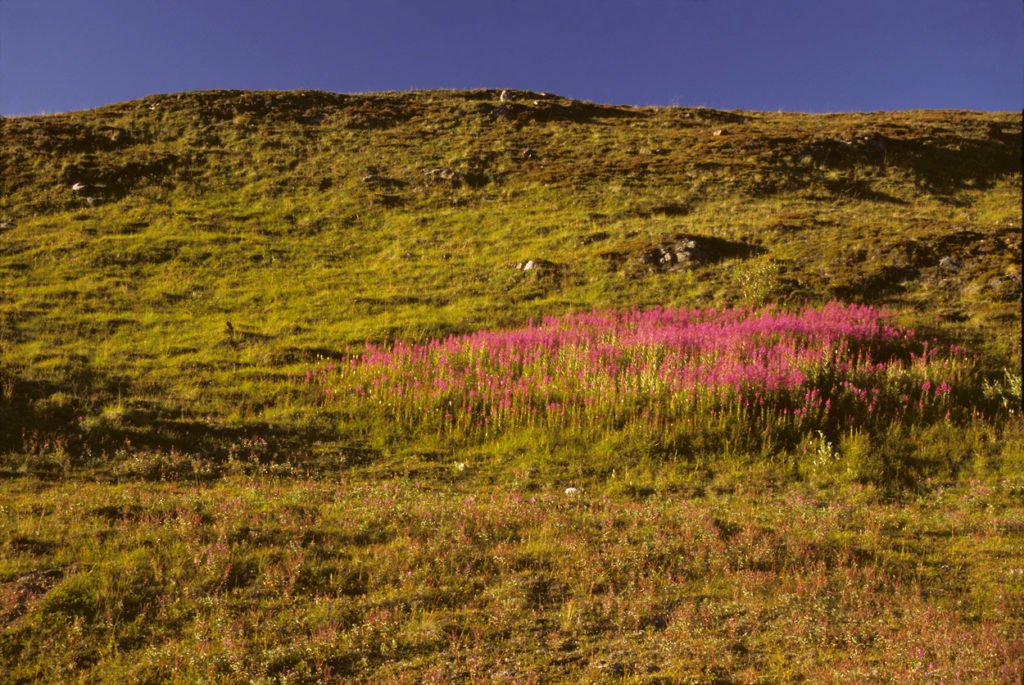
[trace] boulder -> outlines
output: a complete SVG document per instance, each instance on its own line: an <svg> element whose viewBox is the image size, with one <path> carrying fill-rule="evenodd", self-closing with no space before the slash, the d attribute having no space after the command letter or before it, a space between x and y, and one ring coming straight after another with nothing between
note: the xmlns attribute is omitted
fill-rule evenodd
<svg viewBox="0 0 1024 685"><path fill-rule="evenodd" d="M684 268L688 266L706 261L711 255L699 243L696 238L684 238L674 243L657 246L645 251L641 255L641 263L652 266Z"/></svg>
<svg viewBox="0 0 1024 685"><path fill-rule="evenodd" d="M677 234L660 244L652 245L635 252L627 253L611 250L600 255L609 261L614 269L624 261L642 267L646 270L680 272L694 267L715 263L728 258L748 258L766 252L761 246L709 236Z"/></svg>

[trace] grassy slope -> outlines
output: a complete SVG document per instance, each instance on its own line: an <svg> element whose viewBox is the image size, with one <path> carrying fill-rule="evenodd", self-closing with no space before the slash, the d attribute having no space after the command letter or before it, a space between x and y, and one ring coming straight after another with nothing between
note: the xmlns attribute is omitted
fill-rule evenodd
<svg viewBox="0 0 1024 685"><path fill-rule="evenodd" d="M359 350L365 341L415 340L522 322L542 314L606 307L824 302L833 297L892 307L901 323L976 350L993 379L1020 367L1020 115L965 112L812 115L605 107L523 92L502 105L495 90L350 96L319 93L206 92L153 97L79 113L2 120L0 222L0 446L6 475L0 571L4 587L2 659L24 677L168 669L178 659L214 658L193 624L218 617L249 637L249 647L214 664L227 679L233 667L272 678L322 669L395 679L505 670L507 679L566 677L785 679L855 671L863 661L914 682L913 659L898 648L928 620L963 626L967 648L943 651L940 634L917 635L947 674L977 675L1005 656L1006 571L1020 509L1019 420L974 426L944 480L901 494L832 481L813 484L803 467L660 460L627 445L568 446L527 436L503 444L454 450L387 440L304 398L288 375ZM643 264L642 254L683 234L721 239L726 258L676 273ZM397 474L439 523L357 503ZM460 502L469 497L542 497L547 513L484 507L459 524ZM164 590L164 600L138 599L144 619L131 623L123 578L136 572ZM281 641L254 649L251 635L287 601L305 618L277 628ZM238 560L212 562L220 584L190 563L209 544L230 546ZM49 570L48 599L14 601L30 573ZM88 636L70 665L48 657L45 644ZM431 550L459 549L472 573L427 564ZM555 495L569 477L595 497L567 508ZM690 525L691 547L704 561L682 560L670 534ZM821 610L851 628L839 638L815 631ZM817 609L812 584L827 584L834 604ZM777 487L775 496L745 485L752 473ZM842 582L869 587L861 597L842 601ZM514 263L545 259L558 266L523 272ZM779 583L792 586L788 605L766 591ZM408 556L421 560L411 582L400 577ZM423 173L438 167L460 173L455 181ZM174 527L182 517L200 517L192 533ZM937 452L960 434L937 430ZM603 554L636 561L606 569ZM808 510L799 495L834 504ZM888 609L883 598L900 592L907 600ZM252 478L272 494L253 500ZM232 496L243 503L228 513L219 507ZM563 559L566 548L588 563Z"/></svg>

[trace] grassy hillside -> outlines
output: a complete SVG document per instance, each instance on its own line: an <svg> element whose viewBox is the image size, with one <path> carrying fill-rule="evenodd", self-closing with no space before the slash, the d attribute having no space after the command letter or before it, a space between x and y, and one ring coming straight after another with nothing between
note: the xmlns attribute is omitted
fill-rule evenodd
<svg viewBox="0 0 1024 685"><path fill-rule="evenodd" d="M310 682L337 677L402 682L474 679L659 682L777 682L806 678L921 682L921 678L1001 681L1019 670L1019 588L1013 585L1021 521L1021 118L1019 114L937 111L819 115L603 106L538 93L480 90L368 94L217 91L154 96L84 112L0 119L0 350L0 663L19 682L46 679ZM567 351L545 359L536 388L507 413L476 386L427 400L407 390L439 383L439 360L415 369L396 353L373 368L368 357L448 339L453 351L469 335L536 335L542 319L601 311L700 310L712 317L822 316L832 300L878 309L900 337L835 338L792 388L709 391L689 399L646 376L612 375L601 417L578 408L583 385L566 386ZM666 347L642 344L621 358L666 363ZM477 362L454 351L453 379ZM688 367L729 354L708 346Z"/></svg>

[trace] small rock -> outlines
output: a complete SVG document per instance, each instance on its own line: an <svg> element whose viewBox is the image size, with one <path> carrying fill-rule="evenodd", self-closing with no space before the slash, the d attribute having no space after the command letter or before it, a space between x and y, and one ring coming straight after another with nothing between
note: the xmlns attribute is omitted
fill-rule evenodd
<svg viewBox="0 0 1024 685"><path fill-rule="evenodd" d="M596 665L597 670L603 672L607 672L615 676L621 676L625 674L626 668L620 661L611 661L599 660Z"/></svg>
<svg viewBox="0 0 1024 685"><path fill-rule="evenodd" d="M712 134L713 136L718 137L726 134L727 133L726 129L716 129Z"/></svg>
<svg viewBox="0 0 1024 685"><path fill-rule="evenodd" d="M97 198L90 196L85 198L86 203L90 206L94 206L97 202Z"/></svg>
<svg viewBox="0 0 1024 685"><path fill-rule="evenodd" d="M464 175L460 172L447 168L434 168L423 171L425 176L432 180L446 180L456 183L460 183L463 179Z"/></svg>
<svg viewBox="0 0 1024 685"><path fill-rule="evenodd" d="M687 239L676 244L673 248L677 263L686 263L692 261L698 261L706 256L693 239Z"/></svg>
<svg viewBox="0 0 1024 685"><path fill-rule="evenodd" d="M661 263L665 252L659 247L644 252L641 256L641 261L643 264L652 265Z"/></svg>
<svg viewBox="0 0 1024 685"><path fill-rule="evenodd" d="M565 494L570 497L575 497L579 495L579 490L574 487L570 487L565 490Z"/></svg>
<svg viewBox="0 0 1024 685"><path fill-rule="evenodd" d="M15 228L15 224L11 222L0 222L0 230L7 230Z"/></svg>
<svg viewBox="0 0 1024 685"><path fill-rule="evenodd" d="M640 260L642 264L661 267L667 267L672 271L684 270L690 266L707 261L712 255L693 238L682 238L675 243L654 247L641 253Z"/></svg>
<svg viewBox="0 0 1024 685"><path fill-rule="evenodd" d="M517 263L513 266L516 270L529 271L535 270L539 271L550 270L557 270L560 266L553 262L543 259L536 258Z"/></svg>
<svg viewBox="0 0 1024 685"><path fill-rule="evenodd" d="M960 268L960 263L958 259L954 256L946 256L941 259L938 264L939 267L944 269L951 270L955 270Z"/></svg>

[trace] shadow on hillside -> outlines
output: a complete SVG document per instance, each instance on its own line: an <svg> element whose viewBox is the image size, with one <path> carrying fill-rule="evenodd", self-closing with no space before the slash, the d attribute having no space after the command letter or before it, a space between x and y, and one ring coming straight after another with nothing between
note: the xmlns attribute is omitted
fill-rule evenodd
<svg viewBox="0 0 1024 685"><path fill-rule="evenodd" d="M908 204L905 200L874 190L866 180L840 179L834 180L826 179L821 182L830 194L858 200L903 205Z"/></svg>
<svg viewBox="0 0 1024 685"><path fill-rule="evenodd" d="M875 134L864 134L849 140L824 139L814 141L801 151L819 168L848 169L863 165L901 168L913 175L922 189L938 196L947 196L965 188L986 189L1000 177L1021 171L1021 148L1022 140L1020 132L993 124L988 137L982 138L896 138Z"/></svg>
<svg viewBox="0 0 1024 685"><path fill-rule="evenodd" d="M132 146L138 142L129 131L118 127L105 125L91 126L80 123L49 122L46 128L46 135L34 138L32 144L36 150L66 154L73 153L89 153L99 151L111 151Z"/></svg>
<svg viewBox="0 0 1024 685"><path fill-rule="evenodd" d="M72 163L64 167L61 176L63 182L69 187L77 183L85 184L86 188L83 193L108 201L115 201L124 198L134 189L141 186L155 185L170 188L191 178L192 162L175 154L164 154L125 162L120 164L102 165L88 156L84 161Z"/></svg>
<svg viewBox="0 0 1024 685"><path fill-rule="evenodd" d="M833 282L830 286L830 291L833 296L843 301L875 305L883 303L885 299L902 293L906 291L905 282L912 280L919 275L919 270L913 265L886 265L864 273L860 273L839 281Z"/></svg>
<svg viewBox="0 0 1024 685"><path fill-rule="evenodd" d="M21 379L0 368L0 424L0 475L12 475L17 471L26 471L44 477L61 475L68 467L91 466L118 468L118 462L149 452L153 460L163 453L202 460L212 475L230 459L253 464L301 463L308 461L310 445L337 439L333 432L313 426L285 427L255 420L239 425L220 425L214 417L192 415L179 409L140 400L129 401L117 411L92 416L83 397L114 397L127 395L131 388L117 379L98 379L84 366L84 373L76 377L69 376L61 382ZM368 462L375 453L363 447L336 446L334 458L349 465Z"/></svg>
<svg viewBox="0 0 1024 685"><path fill-rule="evenodd" d="M0 382L3 386L0 398L0 452L14 451L24 448L34 432L44 431L55 434L58 428L72 425L76 416L74 403L54 402L47 403L43 400L56 396L63 391L58 384L45 381L28 381L14 377L3 369L0 369Z"/></svg>
<svg viewBox="0 0 1024 685"><path fill-rule="evenodd" d="M1021 154L1022 138L1020 133L999 129L986 139L959 139L955 141L939 141L927 139L913 140L895 140L891 142L892 153L888 157L888 163L908 169L916 176L921 187L930 192L940 196L952 194L965 188L988 189L998 178L1008 174L1021 172Z"/></svg>

